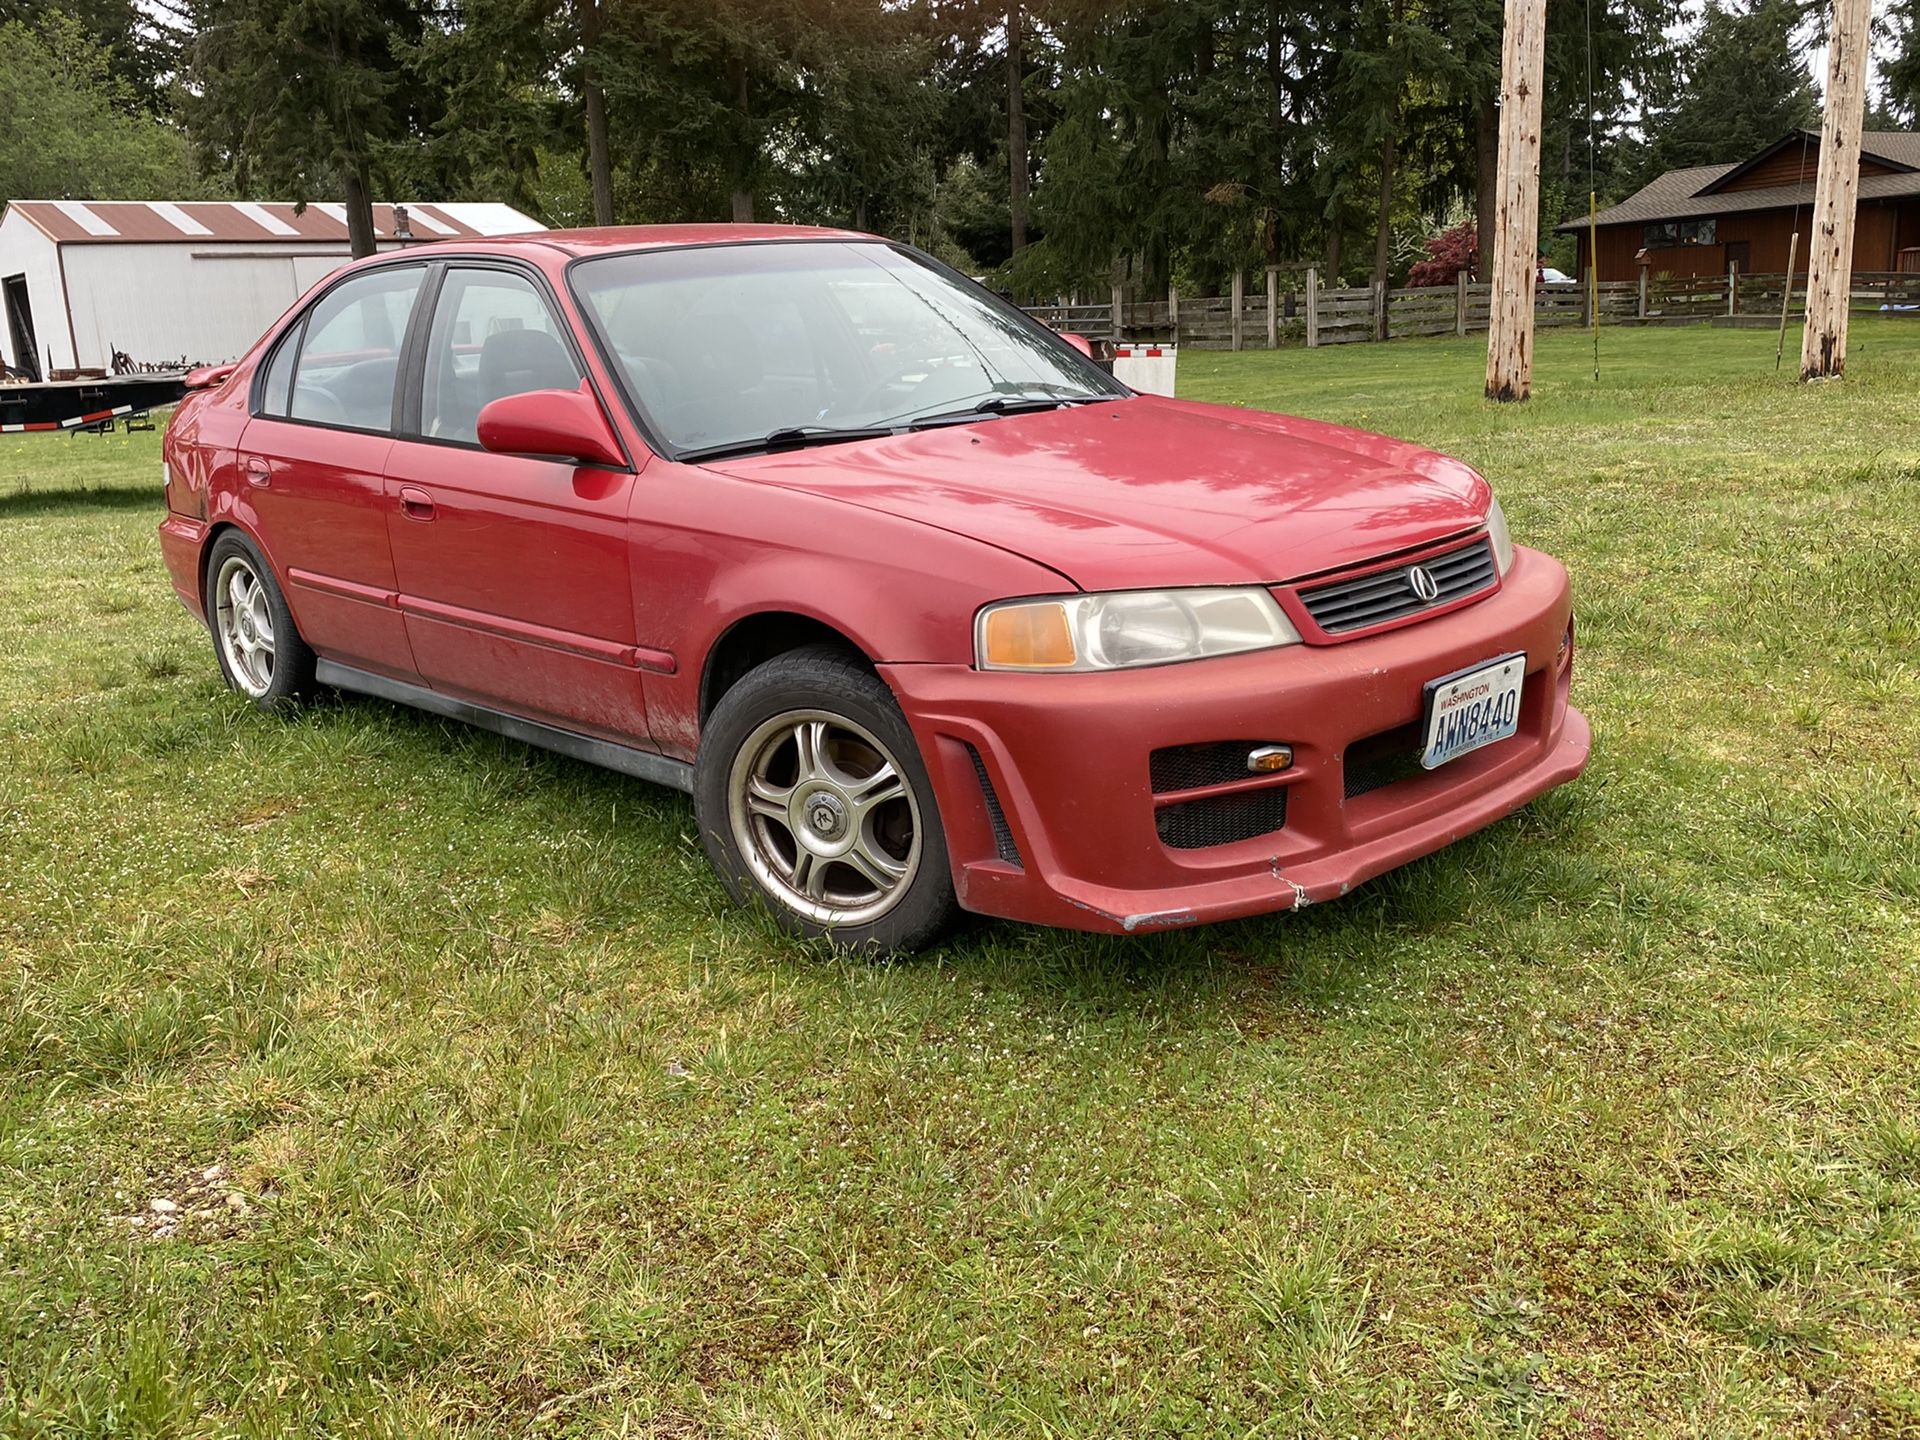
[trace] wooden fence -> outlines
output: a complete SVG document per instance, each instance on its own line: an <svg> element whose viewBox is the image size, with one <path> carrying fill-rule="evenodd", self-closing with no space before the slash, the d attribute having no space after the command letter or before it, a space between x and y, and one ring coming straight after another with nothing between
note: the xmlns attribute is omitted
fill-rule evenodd
<svg viewBox="0 0 1920 1440"><path fill-rule="evenodd" d="M1264 293L1254 292L1237 277L1232 294L1222 297L1190 297L1171 292L1165 300L1142 301L1116 288L1110 303L1033 307L1028 312L1054 329L1117 342L1155 341L1205 349L1269 348L1288 344L1329 345L1448 334L1484 333L1488 327L1491 285L1465 280L1441 287L1323 287L1311 268L1301 289L1282 289L1276 272L1268 272ZM1537 327L1586 326L1596 303L1601 324L1727 323L1756 324L1779 320L1787 276L1780 274L1741 275L1735 271L1717 277L1601 282L1591 293L1586 283L1537 286L1535 308ZM1855 272L1851 295L1855 311L1920 312L1920 273ZM1806 277L1795 275L1788 313L1804 314Z"/></svg>

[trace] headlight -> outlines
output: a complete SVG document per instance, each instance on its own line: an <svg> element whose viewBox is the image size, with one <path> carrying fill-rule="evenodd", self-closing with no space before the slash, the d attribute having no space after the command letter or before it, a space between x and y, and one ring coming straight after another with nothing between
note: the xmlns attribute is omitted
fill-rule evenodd
<svg viewBox="0 0 1920 1440"><path fill-rule="evenodd" d="M1155 665L1297 644L1301 639L1268 590L1251 587L1107 593L1012 601L983 608L976 619L976 657L980 668L1002 670L1096 671Z"/></svg>
<svg viewBox="0 0 1920 1440"><path fill-rule="evenodd" d="M1502 507L1496 497L1492 503L1487 519L1488 530L1499 574L1503 577L1511 570L1514 562L1513 546Z"/></svg>

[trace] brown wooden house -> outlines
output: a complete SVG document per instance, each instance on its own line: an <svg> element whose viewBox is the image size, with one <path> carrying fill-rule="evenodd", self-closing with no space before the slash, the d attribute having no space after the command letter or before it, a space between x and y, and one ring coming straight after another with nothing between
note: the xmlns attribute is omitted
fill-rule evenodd
<svg viewBox="0 0 1920 1440"><path fill-rule="evenodd" d="M1637 280L1643 261L1654 276L1695 277L1724 274L1736 263L1743 274L1782 273L1787 269L1791 235L1801 234L1796 272L1805 271L1809 249L1809 218L1821 147L1818 131L1796 131L1743 162L1672 170L1597 216L1599 280ZM1856 272L1920 271L1920 133L1868 132L1863 135L1854 259ZM1578 235L1580 274L1590 264L1588 220L1584 215L1557 228Z"/></svg>

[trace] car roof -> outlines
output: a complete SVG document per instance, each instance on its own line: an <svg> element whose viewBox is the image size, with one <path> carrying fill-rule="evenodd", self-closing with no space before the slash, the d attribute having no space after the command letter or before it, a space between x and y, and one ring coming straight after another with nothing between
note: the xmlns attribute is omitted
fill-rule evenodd
<svg viewBox="0 0 1920 1440"><path fill-rule="evenodd" d="M816 239L870 241L879 238L858 231L812 226L731 223L621 226L530 232L525 234L449 242L462 250L490 253L513 253L536 247L561 250L574 255L601 254L669 247Z"/></svg>

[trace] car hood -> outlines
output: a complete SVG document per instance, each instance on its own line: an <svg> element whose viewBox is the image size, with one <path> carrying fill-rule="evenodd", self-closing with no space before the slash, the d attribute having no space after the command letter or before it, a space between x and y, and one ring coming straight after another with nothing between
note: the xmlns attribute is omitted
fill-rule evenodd
<svg viewBox="0 0 1920 1440"><path fill-rule="evenodd" d="M1457 534L1482 523L1491 499L1489 487L1470 467L1420 447L1344 427L1273 414L1141 396L1108 403L992 419L874 440L718 462L711 466L734 476L819 494L974 537L1052 568L1083 589L1270 583L1300 578Z"/></svg>

